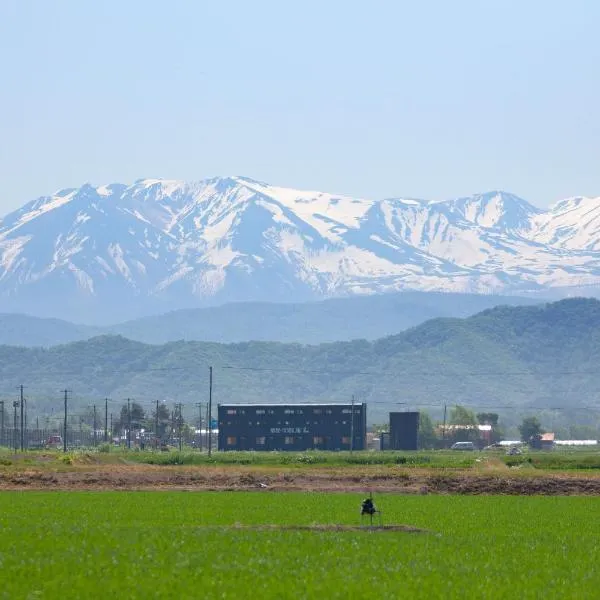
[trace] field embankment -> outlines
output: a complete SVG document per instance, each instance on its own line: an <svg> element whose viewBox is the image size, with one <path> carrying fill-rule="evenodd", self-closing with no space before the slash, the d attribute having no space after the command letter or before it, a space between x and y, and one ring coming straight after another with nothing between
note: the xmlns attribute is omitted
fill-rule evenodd
<svg viewBox="0 0 600 600"><path fill-rule="evenodd" d="M444 453L404 455L363 453L350 456L331 453L263 455L246 453L220 454L210 460L206 455L170 453L162 454L116 452L104 454L98 453L34 453L3 457L0 461L0 490L108 490L273 491L363 492L370 491L404 494L460 494L469 495L492 494L519 495L600 495L600 455L585 454L545 455L518 457L472 455L468 456Z"/></svg>

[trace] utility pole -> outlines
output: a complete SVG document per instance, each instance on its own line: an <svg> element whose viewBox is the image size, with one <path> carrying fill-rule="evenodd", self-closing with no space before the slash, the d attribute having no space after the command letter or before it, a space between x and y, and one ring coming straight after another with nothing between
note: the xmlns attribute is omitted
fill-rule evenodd
<svg viewBox="0 0 600 600"><path fill-rule="evenodd" d="M93 442L95 448L97 444L97 430L96 409L96 405L94 405L93 408Z"/></svg>
<svg viewBox="0 0 600 600"><path fill-rule="evenodd" d="M68 407L68 394L69 392L66 388L64 391L64 419L63 442L63 450L65 454L67 451L67 429Z"/></svg>
<svg viewBox="0 0 600 600"><path fill-rule="evenodd" d="M127 401L128 413L128 419L127 440L127 444L129 450L131 447L131 411L130 400L128 397Z"/></svg>
<svg viewBox="0 0 600 600"><path fill-rule="evenodd" d="M28 424L28 413L27 400L25 397L24 400L25 411L24 418L24 423L25 439L24 446L27 451L29 445Z"/></svg>
<svg viewBox="0 0 600 600"><path fill-rule="evenodd" d="M209 368L209 395L208 418L208 456L211 457L212 447L212 399L213 377L213 368L211 365Z"/></svg>
<svg viewBox="0 0 600 600"><path fill-rule="evenodd" d="M176 405L175 405L172 411L171 412L171 423L169 439L169 444L170 444L175 434Z"/></svg>
<svg viewBox="0 0 600 600"><path fill-rule="evenodd" d="M444 449L446 445L446 426L447 412L447 408L446 404L444 404L444 408L443 427L443 445Z"/></svg>
<svg viewBox="0 0 600 600"><path fill-rule="evenodd" d="M155 447L158 448L159 432L158 434L159 428L159 400L156 401L155 423Z"/></svg>
<svg viewBox="0 0 600 600"><path fill-rule="evenodd" d="M110 413L110 425L111 439L113 436L113 415L114 414ZM111 446L112 444L112 438L111 440ZM119 441L119 446L120 444L120 439Z"/></svg>
<svg viewBox="0 0 600 600"><path fill-rule="evenodd" d="M19 388L20 392L20 448L22 453L24 450L24 395L23 390L24 392L24 386L20 384Z"/></svg>
<svg viewBox="0 0 600 600"><path fill-rule="evenodd" d="M178 402L177 407L177 421L178 431L179 449L180 453L182 450L182 426L183 422L182 415L182 404Z"/></svg>
<svg viewBox="0 0 600 600"><path fill-rule="evenodd" d="M351 455L353 453L354 445L354 407L355 397L356 396L352 395L351 408L351 432L350 447L350 451Z"/></svg>
<svg viewBox="0 0 600 600"><path fill-rule="evenodd" d="M5 418L5 414L4 401L0 399L0 446L3 446L5 441L5 424L4 420Z"/></svg>
<svg viewBox="0 0 600 600"><path fill-rule="evenodd" d="M108 440L108 398L105 398L105 408L104 429L104 442L106 443Z"/></svg>
<svg viewBox="0 0 600 600"><path fill-rule="evenodd" d="M14 413L13 434L13 438L15 454L18 450L17 427L17 410L19 403L18 401L14 401L13 404Z"/></svg>

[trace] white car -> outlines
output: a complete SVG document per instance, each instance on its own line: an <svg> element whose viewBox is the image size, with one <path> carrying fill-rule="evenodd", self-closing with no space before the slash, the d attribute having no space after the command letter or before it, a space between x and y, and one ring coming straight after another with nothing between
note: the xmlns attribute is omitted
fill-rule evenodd
<svg viewBox="0 0 600 600"><path fill-rule="evenodd" d="M475 446L473 442L455 442L451 447L452 450L475 451Z"/></svg>

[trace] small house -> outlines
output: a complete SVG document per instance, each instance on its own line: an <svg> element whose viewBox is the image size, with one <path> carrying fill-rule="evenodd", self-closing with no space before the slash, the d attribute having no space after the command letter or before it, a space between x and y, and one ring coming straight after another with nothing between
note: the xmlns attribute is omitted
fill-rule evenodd
<svg viewBox="0 0 600 600"><path fill-rule="evenodd" d="M551 450L554 448L555 440L555 434L551 432L547 433L541 434L540 443L540 449L545 450Z"/></svg>

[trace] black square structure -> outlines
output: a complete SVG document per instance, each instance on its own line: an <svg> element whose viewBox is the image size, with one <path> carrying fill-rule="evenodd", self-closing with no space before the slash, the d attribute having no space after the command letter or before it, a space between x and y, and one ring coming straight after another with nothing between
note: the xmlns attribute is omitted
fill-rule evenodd
<svg viewBox="0 0 600 600"><path fill-rule="evenodd" d="M294 451L314 450L362 450L366 448L366 404L347 404L223 404L218 406L218 450Z"/></svg>
<svg viewBox="0 0 600 600"><path fill-rule="evenodd" d="M393 412L389 414L390 420L389 449L396 450L418 450L418 444L419 412Z"/></svg>

